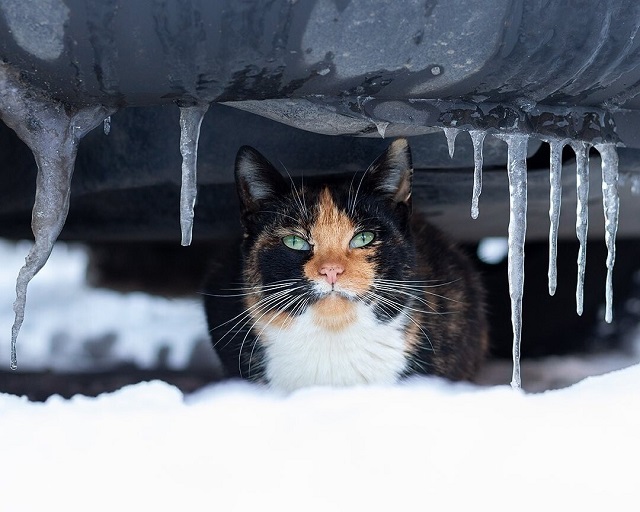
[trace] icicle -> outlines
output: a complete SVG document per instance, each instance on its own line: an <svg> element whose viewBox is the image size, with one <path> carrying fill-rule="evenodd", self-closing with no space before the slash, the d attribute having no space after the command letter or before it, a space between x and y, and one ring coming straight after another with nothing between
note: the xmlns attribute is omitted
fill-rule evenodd
<svg viewBox="0 0 640 512"><path fill-rule="evenodd" d="M470 135L472 140L474 153L474 179L472 196L471 215L472 219L477 219L479 214L479 197L481 193L482 185L483 150L483 144L486 134L486 132L478 130L470 130Z"/></svg>
<svg viewBox="0 0 640 512"><path fill-rule="evenodd" d="M612 309L613 297L613 286L612 277L615 260L615 242L618 224L619 208L619 200L617 188L618 174L618 157L616 147L612 144L599 144L595 146L601 156L602 184L603 201L605 224L605 239L607 250L607 257L606 264L607 268L606 289L606 306L605 321L611 324L613 313Z"/></svg>
<svg viewBox="0 0 640 512"><path fill-rule="evenodd" d="M103 120L103 130L105 135L109 135L111 127L111 118L112 117L108 116Z"/></svg>
<svg viewBox="0 0 640 512"><path fill-rule="evenodd" d="M388 122L380 122L374 121L374 123L380 136L384 139L385 138L386 130L390 123Z"/></svg>
<svg viewBox="0 0 640 512"><path fill-rule="evenodd" d="M446 127L442 127L446 137L448 146L448 150L450 158L453 158L455 150L455 140L460 130L456 128Z"/></svg>
<svg viewBox="0 0 640 512"><path fill-rule="evenodd" d="M182 246L190 245L192 238L192 231L197 190L197 150L201 124L204 116L209 107L209 104L198 104L193 106L180 107L180 125L181 129L180 150L182 157L182 179L180 209L180 220L182 236Z"/></svg>
<svg viewBox="0 0 640 512"><path fill-rule="evenodd" d="M553 296L557 288L557 242L561 205L562 183L561 179L562 167L562 153L565 141L549 140L550 150L550 201L549 216L550 220L549 241L549 255L548 284L549 294Z"/></svg>
<svg viewBox="0 0 640 512"><path fill-rule="evenodd" d="M34 236L34 244L26 257L25 264L20 270L16 283L16 299L13 306L15 316L11 338L11 368L15 370L17 366L16 342L24 317L28 284L44 265L63 226L69 209L70 185L79 141L89 131L100 124L113 111L101 106L91 106L76 110L48 98L36 90L30 90L22 84L13 70L0 62L0 114L5 123L26 143L33 152L37 166L36 189L31 225Z"/></svg>
<svg viewBox="0 0 640 512"><path fill-rule="evenodd" d="M577 199L576 216L576 233L580 244L577 263L578 269L576 295L576 308L578 316L583 314L584 281L586 266L586 246L588 230L588 208L589 186L589 146L584 142L579 141L571 144L576 156L577 173L576 180Z"/></svg>
<svg viewBox="0 0 640 512"><path fill-rule="evenodd" d="M509 290L511 301L511 316L513 332L513 370L511 386L515 388L521 388L520 363L520 354L522 319L522 303L524 284L524 266L526 227L527 199L527 168L526 164L528 136L519 134L511 135L496 135L508 144L508 169L510 204L510 213L508 233L508 272Z"/></svg>

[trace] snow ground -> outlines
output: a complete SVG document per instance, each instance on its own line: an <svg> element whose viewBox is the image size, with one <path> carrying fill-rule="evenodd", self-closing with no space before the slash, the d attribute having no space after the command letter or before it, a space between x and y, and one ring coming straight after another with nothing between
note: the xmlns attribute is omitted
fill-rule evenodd
<svg viewBox="0 0 640 512"><path fill-rule="evenodd" d="M584 380L565 389L533 394L513 391L509 386L454 384L435 379L416 379L398 386L343 389L312 388L285 396L245 383L232 382L214 385L188 396L164 382L142 383L94 398L77 396L67 401L55 396L41 404L0 392L0 510L15 511L60 508L67 510L180 510L209 508L218 510L389 510L439 507L446 510L490 509L495 510L636 510L639 495L635 468L640 458L640 365L609 372L637 362L637 357L613 353L596 359L570 358L536 362L523 367L523 381L539 389L574 382L589 374L611 372ZM176 369L184 365L195 343L206 334L205 320L195 299L172 300L89 289L83 281L87 254L79 247L57 243L51 260L30 285L25 322L18 344L19 369L74 369L127 360L149 367L156 363L160 349L169 349L169 363ZM29 245L0 243L0 363L8 366L14 280ZM485 383L509 382L510 366L494 367ZM108 339L99 350L87 351L86 340Z"/></svg>
<svg viewBox="0 0 640 512"><path fill-rule="evenodd" d="M0 454L0 493L3 510L27 511L62 507L66 510L225 510L368 511L375 510L637 510L638 494L636 465L640 459L640 366L600 376L564 389L529 396L505 386L488 388L446 383L436 379L420 379L394 388L308 389L284 397L244 383L218 384L188 397L163 382L138 384L95 398L52 399L41 405L12 396L0 394Z"/></svg>

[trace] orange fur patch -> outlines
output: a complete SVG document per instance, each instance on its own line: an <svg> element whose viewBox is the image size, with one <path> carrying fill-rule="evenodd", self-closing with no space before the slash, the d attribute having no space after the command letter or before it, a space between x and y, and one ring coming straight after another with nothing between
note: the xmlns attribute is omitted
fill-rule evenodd
<svg viewBox="0 0 640 512"><path fill-rule="evenodd" d="M356 307L353 301L337 295L330 295L314 304L310 309L313 314L313 320L318 326L330 331L337 332L346 328L356 320Z"/></svg>
<svg viewBox="0 0 640 512"><path fill-rule="evenodd" d="M317 213L317 218L311 229L311 242L314 248L314 254L304 267L304 272L307 278L313 281L325 279L319 272L324 264L338 264L345 270L338 276L337 285L343 289L357 293L366 292L371 286L375 273L374 265L366 259L375 249L368 247L356 249L350 249L349 244L356 232L357 227L349 217L336 206L327 188L321 192Z"/></svg>

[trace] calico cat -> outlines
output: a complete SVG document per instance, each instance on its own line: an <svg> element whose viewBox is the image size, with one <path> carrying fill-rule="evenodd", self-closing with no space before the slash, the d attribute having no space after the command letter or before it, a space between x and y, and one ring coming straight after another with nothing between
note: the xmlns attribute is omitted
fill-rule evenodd
<svg viewBox="0 0 640 512"><path fill-rule="evenodd" d="M439 375L453 380L472 379L487 349L487 327L484 312L484 294L479 277L466 256L437 229L411 212L412 162L407 140L398 139L364 171L348 178L329 176L314 185L307 180L299 186L285 179L257 150L244 145L237 154L235 169L236 186L240 201L244 238L242 246L242 275L244 284L235 295L243 303L239 315L220 323L220 296L206 295L206 309L214 345L229 376L239 376L268 383L277 389L290 390L312 385L390 384L413 374Z"/></svg>

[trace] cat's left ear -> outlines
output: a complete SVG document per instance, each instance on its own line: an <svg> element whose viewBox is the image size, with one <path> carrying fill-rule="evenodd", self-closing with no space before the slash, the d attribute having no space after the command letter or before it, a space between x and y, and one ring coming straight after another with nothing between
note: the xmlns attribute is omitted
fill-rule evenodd
<svg viewBox="0 0 640 512"><path fill-rule="evenodd" d="M286 183L281 175L275 168L261 153L249 146L242 146L237 153L235 165L235 175L236 187L241 203L243 213L254 213L261 209L261 205L286 193L287 189Z"/></svg>
<svg viewBox="0 0 640 512"><path fill-rule="evenodd" d="M378 157L369 167L366 172L365 178L369 184L371 184L376 193L381 194L390 198L396 203L402 203L411 208L412 179L413 173L411 154L408 142L405 138L399 138L390 145L383 154Z"/></svg>

